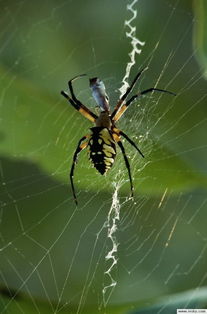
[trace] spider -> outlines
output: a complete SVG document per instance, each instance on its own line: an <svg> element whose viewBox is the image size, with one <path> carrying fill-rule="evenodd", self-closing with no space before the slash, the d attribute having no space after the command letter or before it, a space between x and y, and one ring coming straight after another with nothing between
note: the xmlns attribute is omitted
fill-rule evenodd
<svg viewBox="0 0 207 314"><path fill-rule="evenodd" d="M123 96L118 101L112 113L110 111L109 100L107 95L105 92L105 87L102 81L97 77L89 79L92 90L92 93L100 108L100 113L98 116L89 109L79 100L76 97L73 90L72 82L77 79L85 75L86 74L79 75L69 80L68 85L71 96L68 95L65 91L61 91L61 94L68 100L70 104L86 118L95 124L95 126L90 128L91 132L90 134L84 136L79 140L78 145L73 156L73 160L70 173L70 178L73 196L76 204L78 204L73 181L75 166L80 152L87 147L89 147L89 158L96 169L103 175L112 167L116 156L116 143L119 146L123 155L130 182L131 194L132 198L134 190L129 162L123 145L121 139L123 137L137 150L142 157L144 157L144 155L135 143L121 130L117 128L115 124L121 117L132 102L139 97L148 93L155 91L167 93L172 95L176 94L166 90L155 88L149 88L134 95L127 100L127 98L130 93L143 72L148 68L144 68L137 74L131 84L127 89Z"/></svg>

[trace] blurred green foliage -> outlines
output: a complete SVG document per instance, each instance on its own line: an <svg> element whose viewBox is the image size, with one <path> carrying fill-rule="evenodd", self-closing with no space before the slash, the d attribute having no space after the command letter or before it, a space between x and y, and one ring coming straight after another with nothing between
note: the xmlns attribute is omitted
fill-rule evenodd
<svg viewBox="0 0 207 314"><path fill-rule="evenodd" d="M207 306L207 292L205 288L203 288L196 292L190 291L186 293L182 293L163 298L156 302L151 302L155 304L149 307L143 302L139 304L134 304L133 310L131 304L127 304L123 306L109 306L107 310L112 314L150 314L159 313L160 310L165 314L174 314L177 309L185 309L188 303L188 308L195 309L205 309ZM36 312L26 298L22 295L18 295L15 300L10 307L10 313L14 314L18 313L20 306L22 312L30 313L32 314ZM51 308L45 303L40 300L37 304L39 312L44 314L51 313ZM67 313L77 313L76 309L71 306L68 306L58 312L62 314ZM86 314L97 314L97 308L90 306L83 312ZM0 297L1 303L5 305L8 301L7 297L4 295ZM105 310L99 310L98 313L105 313Z"/></svg>
<svg viewBox="0 0 207 314"><path fill-rule="evenodd" d="M207 27L207 2L204 0L197 0L199 1L194 0L194 7L195 17L194 38L194 44L197 56L198 63L200 64L203 73L205 78L207 79Z"/></svg>
<svg viewBox="0 0 207 314"><path fill-rule="evenodd" d="M12 289L15 299L3 293L1 308L5 310L5 303L9 302L8 313L40 313L51 313L51 308L55 309L61 293L60 307L68 301L70 307L59 312L76 313L81 295L84 291L83 313L98 313L106 266L105 257L107 229L97 237L105 221L111 203L112 183L118 171L127 179L127 174L122 157L118 155L114 169L104 178L100 176L90 167L85 152L80 158L75 178L80 208L75 208L68 182L68 175L73 153L79 140L92 126L61 97L60 90L67 89L67 80L77 74L86 73L90 76L99 76L104 80L112 105L118 97L117 89L125 71L130 47L129 40L125 38L124 20L130 15L126 10L126 1L43 1L9 1L0 3L1 21L0 115L1 231L1 291ZM118 124L135 142L142 134L139 145L146 156L144 161L126 144L131 161L136 193L135 203L126 201L121 208L122 221L117 235L120 249L118 253L119 260L115 276L118 283L110 302L107 313L137 312L152 313L143 309L156 303L162 296L206 285L206 177L206 161L207 157L206 142L206 82L202 77L196 60L192 42L192 33L197 50L197 58L205 69L206 65L205 41L206 36L204 1L194 1L194 8L191 1L142 0L137 3L137 36L146 43L131 76L151 59L149 68L141 82L141 88L154 86L158 82L159 86L178 93L175 98L168 95L152 95L133 104ZM87 79L75 82L76 95L95 111ZM129 182L125 182L120 191L121 200L129 194ZM134 237L140 240L134 244L133 254L129 255L128 250ZM167 248L166 244L177 221L176 230ZM167 190L167 199L163 207L159 204ZM199 300L199 294L194 296L194 301ZM87 275L92 281L91 286L87 280ZM177 266L180 272L173 274ZM131 276L126 270L133 270Z"/></svg>

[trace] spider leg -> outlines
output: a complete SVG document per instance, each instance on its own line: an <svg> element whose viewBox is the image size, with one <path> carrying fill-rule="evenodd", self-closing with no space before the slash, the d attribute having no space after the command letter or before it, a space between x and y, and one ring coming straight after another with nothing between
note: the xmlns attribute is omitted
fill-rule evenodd
<svg viewBox="0 0 207 314"><path fill-rule="evenodd" d="M69 96L65 91L61 91L61 95L65 97L71 104L75 109L79 111L80 107L80 106L77 105Z"/></svg>
<svg viewBox="0 0 207 314"><path fill-rule="evenodd" d="M77 163L78 155L88 144L88 142L83 142L85 143L81 144L88 136L85 136L83 137L79 140L78 145L74 154L73 159L73 160L70 172L70 178L71 186L73 194L74 200L76 204L77 206L78 204L77 199L74 186L73 179L75 167L76 163Z"/></svg>
<svg viewBox="0 0 207 314"><path fill-rule="evenodd" d="M119 140L117 143L119 146L122 152L125 162L126 168L127 168L130 181L131 193L131 197L133 197L133 193L134 189L132 181L130 166L128 159L126 155L124 147L121 141Z"/></svg>
<svg viewBox="0 0 207 314"><path fill-rule="evenodd" d="M123 114L131 103L137 98L141 96L150 92L156 91L161 92L167 93L172 95L176 96L176 94L172 92L166 90L155 88L151 88L147 89L131 97L121 108L116 114L113 119L114 121L118 121Z"/></svg>
<svg viewBox="0 0 207 314"><path fill-rule="evenodd" d="M72 79L68 81L68 86L71 93L72 98L74 102L79 103L81 102L76 98L76 97L73 90L72 82L77 79L81 77L86 76L86 74L80 74L82 75L78 75L73 78Z"/></svg>
<svg viewBox="0 0 207 314"><path fill-rule="evenodd" d="M71 105L85 117L90 120L90 121L95 122L98 116L91 111L83 104L77 99L74 93L72 85L72 81L80 77L86 75L84 74L81 75L77 76L72 79L68 82L69 89L71 94L71 98L65 91L61 91L61 94L69 101Z"/></svg>
<svg viewBox="0 0 207 314"><path fill-rule="evenodd" d="M136 148L136 149L143 158L144 158L144 156L142 152L141 151L134 142L134 141L131 140L123 131L119 131L119 134L123 136L132 146Z"/></svg>
<svg viewBox="0 0 207 314"><path fill-rule="evenodd" d="M142 69L135 77L131 84L127 89L124 95L119 99L117 104L111 116L112 120L113 119L119 109L122 105L129 94L135 85L137 81L141 75L146 69L147 71L147 67L146 67Z"/></svg>

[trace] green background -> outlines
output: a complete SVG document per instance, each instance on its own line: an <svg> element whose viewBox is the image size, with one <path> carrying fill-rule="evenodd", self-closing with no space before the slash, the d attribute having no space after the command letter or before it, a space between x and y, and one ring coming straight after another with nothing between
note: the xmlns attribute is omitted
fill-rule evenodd
<svg viewBox="0 0 207 314"><path fill-rule="evenodd" d="M129 78L132 78L142 66L150 65L139 85L141 89L156 86L176 92L176 97L164 94L153 94L133 103L120 121L118 126L137 142L145 155L144 161L128 144L124 143L130 160L135 188L135 202L128 200L129 184L122 156L118 154L116 164L106 177L100 176L90 165L86 152L80 156L75 176L79 207L75 207L68 180L72 156L78 141L92 125L71 107L60 94L61 89L67 90L67 80L78 74L87 73L88 77L98 76L104 81L113 108L119 95L118 90L129 58L130 42L125 36L127 29L123 22L132 16L126 8L127 1L9 1L0 3L1 26L0 103L0 174L1 185L0 198L1 212L0 221L1 239L0 280L1 301L0 308L2 313L58 313L97 313L159 313L174 313L177 307L207 307L206 276L207 241L206 226L206 192L207 180L206 173L207 147L206 142L207 112L206 102L207 94L205 77L206 69L206 18L207 10L205 1L141 0L135 5L138 13L135 23L137 37L145 43ZM121 182L119 193L121 210L116 237L119 244L117 256L118 262L112 273L117 284L104 310L102 292L103 286L109 284L109 278L104 274L110 263L104 259L111 246L104 225L111 205L115 182ZM87 77L74 83L77 96L95 112Z"/></svg>

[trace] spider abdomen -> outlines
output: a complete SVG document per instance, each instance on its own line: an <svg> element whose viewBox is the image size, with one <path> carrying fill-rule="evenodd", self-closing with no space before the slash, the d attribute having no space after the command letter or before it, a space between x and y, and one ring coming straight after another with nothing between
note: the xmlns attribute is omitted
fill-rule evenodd
<svg viewBox="0 0 207 314"><path fill-rule="evenodd" d="M94 166L102 175L106 173L112 166L113 165L116 154L116 146L111 134L110 130L108 128L100 127L94 127L90 129L92 130L92 132L91 137L88 144L89 146L89 157L91 161Z"/></svg>

